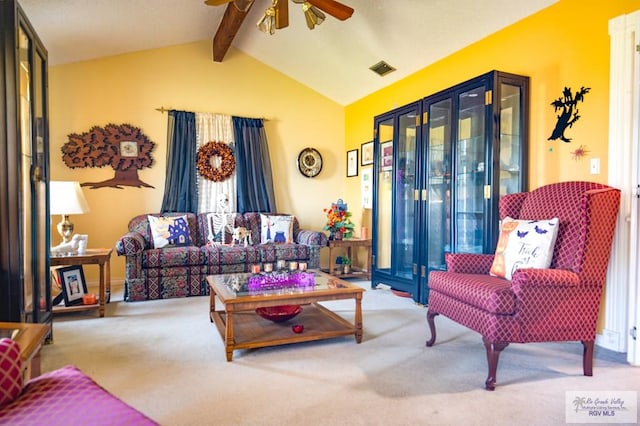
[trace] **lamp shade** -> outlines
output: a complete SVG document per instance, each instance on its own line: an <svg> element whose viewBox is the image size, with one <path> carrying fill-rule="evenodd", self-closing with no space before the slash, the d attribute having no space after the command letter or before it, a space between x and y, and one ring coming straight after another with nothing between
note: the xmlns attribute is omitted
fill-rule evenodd
<svg viewBox="0 0 640 426"><path fill-rule="evenodd" d="M79 182L75 181L50 181L50 195L49 199L50 203L50 214L52 215L56 214L65 215L81 214L88 213L90 210L81 188Z"/></svg>

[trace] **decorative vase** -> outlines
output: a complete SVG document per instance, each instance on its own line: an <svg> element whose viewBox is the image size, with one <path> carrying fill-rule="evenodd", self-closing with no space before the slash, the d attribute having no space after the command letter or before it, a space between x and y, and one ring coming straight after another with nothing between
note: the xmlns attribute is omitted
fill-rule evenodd
<svg viewBox="0 0 640 426"><path fill-rule="evenodd" d="M334 235L334 240L342 240L343 238L343 233L340 231L335 231L333 235Z"/></svg>
<svg viewBox="0 0 640 426"><path fill-rule="evenodd" d="M343 265L343 273L346 274L350 274L351 272L351 266L349 265Z"/></svg>

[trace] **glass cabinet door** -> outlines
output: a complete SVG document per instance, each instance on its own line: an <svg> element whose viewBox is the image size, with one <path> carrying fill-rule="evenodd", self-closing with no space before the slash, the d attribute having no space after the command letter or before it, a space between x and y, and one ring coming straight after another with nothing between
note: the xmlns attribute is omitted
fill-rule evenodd
<svg viewBox="0 0 640 426"><path fill-rule="evenodd" d="M451 97L434 103L427 106L428 142L428 164L427 173L428 209L427 242L428 246L427 255L427 266L429 270L445 270L444 252L451 251L451 211L450 207L451 195L451 155L452 145L451 141L452 127L452 102Z"/></svg>
<svg viewBox="0 0 640 426"><path fill-rule="evenodd" d="M521 157L522 135L521 117L522 87L510 84L500 83L500 135L500 155L499 178L499 195L501 196L519 191L521 186L522 176Z"/></svg>
<svg viewBox="0 0 640 426"><path fill-rule="evenodd" d="M6 90L5 96L0 102L0 114L5 118L6 132L0 133L1 164L9 165L0 177L0 183L6 203L0 203L0 250L3 254L0 263L3 270L3 281L0 287L0 320L7 322L51 322L51 309L48 261L49 233L48 200L48 177L47 66L47 52L20 7L15 0L0 1L0 20L8 25L0 26L0 38L3 49L3 59L0 63L0 77Z"/></svg>
<svg viewBox="0 0 640 426"><path fill-rule="evenodd" d="M376 184L374 213L376 217L376 224L375 235L376 247L374 248L375 256L375 266L378 271L390 272L391 268L392 234L393 212L392 206L393 192L392 183L393 153L394 119L391 117L379 123L377 127L377 145L374 149L379 159L379 164L377 172Z"/></svg>
<svg viewBox="0 0 640 426"><path fill-rule="evenodd" d="M483 189L485 181L486 133L485 124L486 120L485 97L485 88L484 84L458 94L458 107L457 136L455 143L455 244L455 252L481 253L483 249L484 200Z"/></svg>
<svg viewBox="0 0 640 426"><path fill-rule="evenodd" d="M407 279L412 279L414 262L414 232L417 227L415 211L414 193L416 172L416 138L419 125L415 120L419 120L419 112L416 108L400 115L398 120L397 157L395 164L395 173L390 177L395 180L395 203L396 210L393 223L395 228L394 237L394 252L397 256L396 269L396 276Z"/></svg>

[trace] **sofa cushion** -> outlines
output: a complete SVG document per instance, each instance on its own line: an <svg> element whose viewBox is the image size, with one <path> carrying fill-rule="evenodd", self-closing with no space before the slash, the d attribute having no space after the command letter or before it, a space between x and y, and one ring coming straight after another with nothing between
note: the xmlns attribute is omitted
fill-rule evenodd
<svg viewBox="0 0 640 426"><path fill-rule="evenodd" d="M308 246L301 244L283 244L267 243L269 244L264 244L259 247L260 255L260 262L265 263L274 263L278 260L284 260L288 261L293 260L308 260L310 255Z"/></svg>
<svg viewBox="0 0 640 426"><path fill-rule="evenodd" d="M203 258L199 247L190 246L186 247L165 247L161 249L149 249L142 252L142 268L163 268L177 266L181 266L200 265L206 263L206 258Z"/></svg>
<svg viewBox="0 0 640 426"><path fill-rule="evenodd" d="M0 338L0 406L12 401L20 394L23 386L22 365L20 355L20 349L18 344L14 340L7 338Z"/></svg>
<svg viewBox="0 0 640 426"><path fill-rule="evenodd" d="M260 240L261 244L272 243L285 243L290 244L293 240L293 217L288 215L267 215L261 214L261 225Z"/></svg>
<svg viewBox="0 0 640 426"><path fill-rule="evenodd" d="M490 271L490 275L511 279L514 272L521 268L548 268L551 263L559 226L559 218L544 220L515 220L507 216L502 222L500 234L492 267Z"/></svg>
<svg viewBox="0 0 640 426"><path fill-rule="evenodd" d="M258 247L252 246L243 247L245 245L218 245L214 246L209 246L201 247L200 249L206 259L205 265L216 265L227 264L225 265L238 264L249 265L253 263L257 263L261 262L260 251ZM246 269L248 270L248 265Z"/></svg>
<svg viewBox="0 0 640 426"><path fill-rule="evenodd" d="M169 246L188 246L192 244L190 234L189 228L186 216L168 217L162 216L160 217L149 215L148 218L153 240L153 247L157 249Z"/></svg>

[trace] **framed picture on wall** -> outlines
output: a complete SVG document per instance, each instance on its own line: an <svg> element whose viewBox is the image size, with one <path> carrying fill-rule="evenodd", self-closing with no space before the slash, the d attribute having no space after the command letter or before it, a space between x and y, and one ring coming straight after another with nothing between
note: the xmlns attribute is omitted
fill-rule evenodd
<svg viewBox="0 0 640 426"><path fill-rule="evenodd" d="M390 141L380 144L380 160L381 170L386 171L392 170L393 160L393 142Z"/></svg>
<svg viewBox="0 0 640 426"><path fill-rule="evenodd" d="M347 166L346 173L347 177L353 177L358 175L358 148L353 150L347 151Z"/></svg>
<svg viewBox="0 0 640 426"><path fill-rule="evenodd" d="M361 165L363 166L373 164L374 156L374 146L373 141L361 144Z"/></svg>

